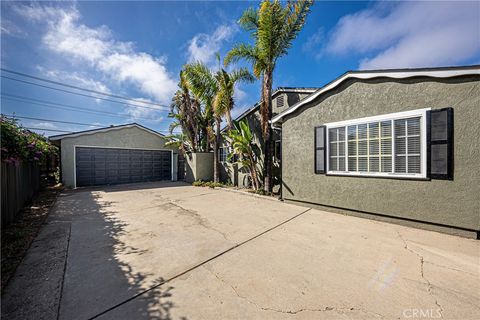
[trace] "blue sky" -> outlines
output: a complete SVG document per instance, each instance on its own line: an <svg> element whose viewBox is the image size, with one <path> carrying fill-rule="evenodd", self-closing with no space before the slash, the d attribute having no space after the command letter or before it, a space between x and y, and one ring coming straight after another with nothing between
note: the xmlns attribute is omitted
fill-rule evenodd
<svg viewBox="0 0 480 320"><path fill-rule="evenodd" d="M3 78L1 79L2 113L38 118L79 122L92 125L75 125L23 119L24 126L67 131L87 130L99 126L136 122L162 132L166 131L170 121L167 110L172 96L177 88L178 74L183 64L190 61L200 60L215 68L215 51L223 55L237 42L251 40L235 23L248 6L257 6L259 2L227 1L125 2L121 1L35 2L2 2L1 6L1 64L3 68L89 89L130 97L163 105L162 110L134 107L66 93ZM318 1L314 6L304 29L294 43L287 56L280 59L274 77L274 86L320 87L348 70L480 64L480 2L417 1L409 2ZM238 87L234 115L238 115L258 101L260 86L258 81L253 84L243 84ZM75 112L64 105L95 110L100 113ZM27 78L2 72L3 76L41 83ZM17 97L47 101L50 107ZM47 135L59 134L52 131L37 130ZM61 88L47 83L41 84Z"/></svg>

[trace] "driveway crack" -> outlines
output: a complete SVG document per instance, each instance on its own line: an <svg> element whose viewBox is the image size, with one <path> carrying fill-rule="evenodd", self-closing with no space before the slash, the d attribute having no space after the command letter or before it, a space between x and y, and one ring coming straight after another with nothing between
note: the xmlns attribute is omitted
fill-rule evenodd
<svg viewBox="0 0 480 320"><path fill-rule="evenodd" d="M414 254L419 257L420 261L420 271L421 277L426 285L427 285L427 291L429 294L434 300L435 306L436 304L439 309L439 310L441 318L443 318L443 313L444 309L443 308L438 301L437 297L436 296L433 291L434 287L434 286L425 276L424 268L424 264L429 262L425 262L423 255L420 254L409 247L408 244L407 240L403 237L399 231L397 231L397 233L399 237L402 241L406 250Z"/></svg>
<svg viewBox="0 0 480 320"><path fill-rule="evenodd" d="M196 211L185 208L178 204L174 202L171 201L167 203L169 204L179 209L180 209L180 214L184 214L189 216L193 218L195 220L195 224L202 226L205 228L209 229L218 233L226 240L230 242L232 242L227 236L225 233L211 226L207 219L204 218L196 212Z"/></svg>
<svg viewBox="0 0 480 320"><path fill-rule="evenodd" d="M327 306L322 308L303 308L291 310L287 309L277 309L275 308L262 306L255 302L245 296L241 295L234 286L228 283L217 274L208 268L204 266L202 267L211 274L219 281L231 288L231 289L235 294L238 297L246 301L254 306L258 309L265 311L269 311L278 313L289 314L295 315L296 314L309 311L310 312L331 312L331 311L342 314L346 312L350 312L359 311L364 313L373 315L381 318L385 318L383 315L358 308L355 307L339 308L331 306Z"/></svg>

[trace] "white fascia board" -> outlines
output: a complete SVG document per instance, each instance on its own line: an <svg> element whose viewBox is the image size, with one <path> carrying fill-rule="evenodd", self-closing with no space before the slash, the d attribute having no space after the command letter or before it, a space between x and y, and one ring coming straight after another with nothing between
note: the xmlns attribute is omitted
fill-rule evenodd
<svg viewBox="0 0 480 320"><path fill-rule="evenodd" d="M412 70L387 72L350 72L345 74L336 80L330 83L286 110L273 118L270 123L274 124L287 115L295 111L304 105L314 100L323 93L333 89L343 82L348 79L371 79L381 77L385 77L395 79L403 79L417 76L437 78L448 78L457 76L474 75L480 75L480 68L468 68L464 69L444 70L427 70L429 71L420 70L416 71Z"/></svg>
<svg viewBox="0 0 480 320"><path fill-rule="evenodd" d="M82 132L73 133L55 136L53 137L49 137L49 140L54 141L60 140L64 138L76 137L84 135L94 134L98 133L105 132L127 128L136 127L156 135L163 138L165 136L155 131L139 125L137 124L129 124L127 125L123 125L103 128L90 130Z"/></svg>

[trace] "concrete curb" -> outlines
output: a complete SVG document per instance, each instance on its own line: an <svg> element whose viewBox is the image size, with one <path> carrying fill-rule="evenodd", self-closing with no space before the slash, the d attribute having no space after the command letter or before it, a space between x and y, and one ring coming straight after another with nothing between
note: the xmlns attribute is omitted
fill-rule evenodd
<svg viewBox="0 0 480 320"><path fill-rule="evenodd" d="M240 190L241 189L233 189L221 187L215 187L214 189L218 190L222 190L226 191L240 194L258 198L273 201L278 201L276 202L283 201L275 197L261 195Z"/></svg>

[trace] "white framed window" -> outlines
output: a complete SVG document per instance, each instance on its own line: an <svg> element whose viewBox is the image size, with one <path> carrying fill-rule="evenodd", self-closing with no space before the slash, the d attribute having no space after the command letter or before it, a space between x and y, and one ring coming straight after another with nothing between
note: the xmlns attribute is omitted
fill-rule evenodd
<svg viewBox="0 0 480 320"><path fill-rule="evenodd" d="M426 138L426 113L430 108L389 114L326 124L327 140L327 174L370 176L426 178L426 149L427 145Z"/></svg>

